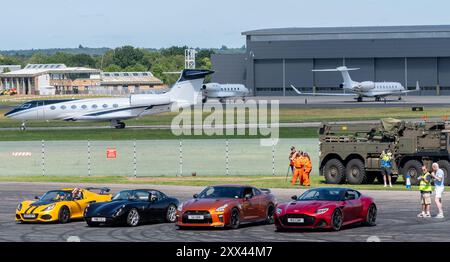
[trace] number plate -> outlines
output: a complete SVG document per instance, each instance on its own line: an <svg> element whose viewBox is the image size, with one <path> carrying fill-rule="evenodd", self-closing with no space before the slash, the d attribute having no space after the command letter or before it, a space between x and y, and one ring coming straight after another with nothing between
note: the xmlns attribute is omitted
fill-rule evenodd
<svg viewBox="0 0 450 262"><path fill-rule="evenodd" d="M203 220L204 218L204 216L202 215L188 215L188 219L193 220Z"/></svg>
<svg viewBox="0 0 450 262"><path fill-rule="evenodd" d="M36 218L36 215L34 214L23 214L23 217L27 219L32 219Z"/></svg>
<svg viewBox="0 0 450 262"><path fill-rule="evenodd" d="M106 220L106 218L104 217L92 217L91 220L93 222L105 222Z"/></svg>
<svg viewBox="0 0 450 262"><path fill-rule="evenodd" d="M288 223L304 223L304 218L288 218Z"/></svg>

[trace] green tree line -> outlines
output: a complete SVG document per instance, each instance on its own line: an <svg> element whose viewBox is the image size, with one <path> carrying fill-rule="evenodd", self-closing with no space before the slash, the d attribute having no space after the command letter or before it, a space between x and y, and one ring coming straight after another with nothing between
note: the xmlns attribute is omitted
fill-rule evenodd
<svg viewBox="0 0 450 262"><path fill-rule="evenodd" d="M40 52L36 52L29 56L16 54L16 55L0 55L0 65L20 65L24 66L29 63L34 64L62 63L70 67L82 67L99 68L106 72L123 71L129 72L136 71L150 71L157 77L167 84L175 82L178 76L173 74L165 74L165 72L181 71L184 67L184 50L188 48L187 46L175 46L156 50L154 49L136 48L132 46L124 46L113 49L109 49L101 55L93 55L85 53L78 53L58 52L51 54ZM197 49L196 62L196 68L211 69L211 64L210 56L215 52L214 49Z"/></svg>

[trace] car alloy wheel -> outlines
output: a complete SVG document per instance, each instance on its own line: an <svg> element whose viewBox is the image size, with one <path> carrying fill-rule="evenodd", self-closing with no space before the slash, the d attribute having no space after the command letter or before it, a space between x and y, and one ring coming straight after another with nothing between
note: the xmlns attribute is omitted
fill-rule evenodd
<svg viewBox="0 0 450 262"><path fill-rule="evenodd" d="M60 210L58 215L58 219L60 223L65 223L69 222L70 218L70 211L67 206L62 206Z"/></svg>
<svg viewBox="0 0 450 262"><path fill-rule="evenodd" d="M235 229L237 229L239 227L240 223L239 211L237 209L233 209L230 216L230 228Z"/></svg>
<svg viewBox="0 0 450 262"><path fill-rule="evenodd" d="M267 210L267 214L266 221L267 224L273 224L274 222L274 213L275 209L273 205L270 205Z"/></svg>
<svg viewBox="0 0 450 262"><path fill-rule="evenodd" d="M334 231L339 231L342 225L343 221L342 211L339 209L335 209L335 210L332 215L331 221L332 227Z"/></svg>
<svg viewBox="0 0 450 262"><path fill-rule="evenodd" d="M172 204L168 206L166 218L167 222L168 222L172 223L176 221L176 209L175 205Z"/></svg>
<svg viewBox="0 0 450 262"><path fill-rule="evenodd" d="M139 223L140 218L139 214L137 210L133 208L133 209L130 210L127 217L127 224L130 226L137 226Z"/></svg>
<svg viewBox="0 0 450 262"><path fill-rule="evenodd" d="M366 224L370 226L372 226L376 225L377 212L377 208L376 208L375 204L371 204L368 210L366 218Z"/></svg>

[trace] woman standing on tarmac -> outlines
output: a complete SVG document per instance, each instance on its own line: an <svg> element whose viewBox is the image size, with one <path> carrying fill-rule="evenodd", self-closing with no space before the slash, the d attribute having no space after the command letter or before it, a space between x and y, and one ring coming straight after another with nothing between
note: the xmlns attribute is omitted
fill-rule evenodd
<svg viewBox="0 0 450 262"><path fill-rule="evenodd" d="M387 179L391 188L392 186L391 178L392 174L392 154L388 148L387 150L383 150L380 157L381 159L381 161L380 166L382 171L384 183L384 187L387 187Z"/></svg>

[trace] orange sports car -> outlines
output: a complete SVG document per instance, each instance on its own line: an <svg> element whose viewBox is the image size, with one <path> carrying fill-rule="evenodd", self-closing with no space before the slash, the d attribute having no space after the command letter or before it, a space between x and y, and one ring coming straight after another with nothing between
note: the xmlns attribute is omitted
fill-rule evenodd
<svg viewBox="0 0 450 262"><path fill-rule="evenodd" d="M270 223L274 223L274 211L277 203L275 198L268 189L259 189L252 186L236 185L217 185L207 187L199 194L195 194L193 199L187 201L179 205L177 211L177 227L181 229L187 227L228 227L234 229L238 228L243 223L265 222Z"/></svg>

